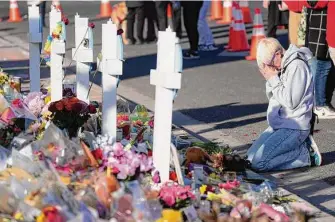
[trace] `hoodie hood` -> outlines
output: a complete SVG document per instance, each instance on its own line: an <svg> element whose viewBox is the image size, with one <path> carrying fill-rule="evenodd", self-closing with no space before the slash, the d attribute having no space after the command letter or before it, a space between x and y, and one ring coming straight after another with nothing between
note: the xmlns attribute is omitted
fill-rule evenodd
<svg viewBox="0 0 335 222"><path fill-rule="evenodd" d="M304 47L299 48L296 46L292 44L291 44L288 49L284 54L283 59L282 57L281 67L282 69L289 65L291 62L297 58L300 58L306 61L307 61L313 58L313 54L312 53L308 48Z"/></svg>

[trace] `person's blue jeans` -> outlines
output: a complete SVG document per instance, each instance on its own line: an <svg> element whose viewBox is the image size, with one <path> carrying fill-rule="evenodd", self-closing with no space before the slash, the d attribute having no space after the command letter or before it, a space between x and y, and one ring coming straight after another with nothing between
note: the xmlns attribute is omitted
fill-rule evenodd
<svg viewBox="0 0 335 222"><path fill-rule="evenodd" d="M277 170L285 170L308 166L310 166L310 158L307 140L310 132L309 131L305 131L289 129L281 129L275 130L270 127L261 134L261 135L253 144L249 149L247 153L248 160L250 161L253 169L262 172Z"/></svg>
<svg viewBox="0 0 335 222"><path fill-rule="evenodd" d="M316 60L316 62L312 64L313 73L314 77L314 81L315 99L315 105L318 107L325 106L327 105L326 98L326 90L327 78L330 71L332 65L331 61Z"/></svg>

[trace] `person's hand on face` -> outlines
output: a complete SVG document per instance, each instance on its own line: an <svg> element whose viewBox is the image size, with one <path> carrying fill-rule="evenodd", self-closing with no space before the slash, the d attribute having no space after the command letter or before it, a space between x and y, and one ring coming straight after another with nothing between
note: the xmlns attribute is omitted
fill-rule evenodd
<svg viewBox="0 0 335 222"><path fill-rule="evenodd" d="M263 76L266 80L268 80L273 77L278 75L279 72L275 67L267 65L264 65L264 68L260 69L260 71Z"/></svg>

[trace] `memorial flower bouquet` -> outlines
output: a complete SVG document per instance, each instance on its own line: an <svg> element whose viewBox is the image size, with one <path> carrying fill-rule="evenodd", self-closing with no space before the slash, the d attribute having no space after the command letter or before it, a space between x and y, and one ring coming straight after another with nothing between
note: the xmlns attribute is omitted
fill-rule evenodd
<svg viewBox="0 0 335 222"><path fill-rule="evenodd" d="M120 143L115 143L112 148L108 156L108 166L113 174L120 180L132 180L137 179L138 176L142 174L146 174L150 173L154 169L153 165L153 161L152 157L148 157L147 155L141 153L137 153L131 150L124 149L123 145Z"/></svg>
<svg viewBox="0 0 335 222"><path fill-rule="evenodd" d="M22 129L14 122L12 121L8 124L1 124L0 122L0 146L2 146L6 148L9 147L10 144L14 138L15 137L19 135L22 131Z"/></svg>
<svg viewBox="0 0 335 222"><path fill-rule="evenodd" d="M162 187L160 191L159 196L160 201L164 208L170 208L178 210L182 208L186 207L191 204L192 200L194 200L195 196L192 192L191 187L187 186L182 186L176 183L165 183Z"/></svg>
<svg viewBox="0 0 335 222"><path fill-rule="evenodd" d="M86 103L80 100L76 97L68 97L51 103L48 109L51 113L51 119L54 124L59 128L67 131L70 138L76 137L78 132L79 128L83 126L85 122L89 119L90 115L96 113L96 109L93 105L89 105Z"/></svg>

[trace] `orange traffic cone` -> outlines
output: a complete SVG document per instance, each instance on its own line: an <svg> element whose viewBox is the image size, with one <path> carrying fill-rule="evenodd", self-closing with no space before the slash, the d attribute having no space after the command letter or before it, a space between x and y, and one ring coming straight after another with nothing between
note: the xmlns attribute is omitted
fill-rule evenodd
<svg viewBox="0 0 335 222"><path fill-rule="evenodd" d="M112 8L110 4L109 0L101 0L100 13L97 17L103 18L107 18L111 16L112 12Z"/></svg>
<svg viewBox="0 0 335 222"><path fill-rule="evenodd" d="M230 27L229 32L229 38L228 45L224 48L226 49L230 49L232 47L233 35L234 20L235 20L234 16L236 15L236 7L237 3L235 2L233 2L232 7L232 15Z"/></svg>
<svg viewBox="0 0 335 222"><path fill-rule="evenodd" d="M222 15L222 0L212 0L211 5L211 13L210 20L216 20L221 19Z"/></svg>
<svg viewBox="0 0 335 222"><path fill-rule="evenodd" d="M244 26L242 11L238 4L236 6L236 15L234 15L234 22L232 39L231 48L227 50L231 52L241 51L244 51L249 50L250 47L249 46L246 32L245 25Z"/></svg>
<svg viewBox="0 0 335 222"><path fill-rule="evenodd" d="M21 22L22 20L19 8L16 0L10 0L9 18L8 22Z"/></svg>
<svg viewBox="0 0 335 222"><path fill-rule="evenodd" d="M247 2L250 0L240 0L239 3L240 6L243 14L243 17L244 23L249 24L247 23L252 23L251 15L249 7L249 3Z"/></svg>
<svg viewBox="0 0 335 222"><path fill-rule="evenodd" d="M58 10L62 12L63 12L62 9L61 5L59 0L52 0L52 5Z"/></svg>
<svg viewBox="0 0 335 222"><path fill-rule="evenodd" d="M262 39L266 37L265 34L263 21L261 13L261 11L258 7L257 9L256 7L255 12L253 27L253 32L251 42L251 46L250 55L248 56L246 56L246 60L254 60L256 59L257 49L258 42Z"/></svg>
<svg viewBox="0 0 335 222"><path fill-rule="evenodd" d="M227 24L231 23L232 11L232 0L224 0L223 5L223 17L222 15L221 20L218 21L219 24Z"/></svg>
<svg viewBox="0 0 335 222"><path fill-rule="evenodd" d="M167 16L169 19L172 18L172 9L171 4L168 4L167 11Z"/></svg>

